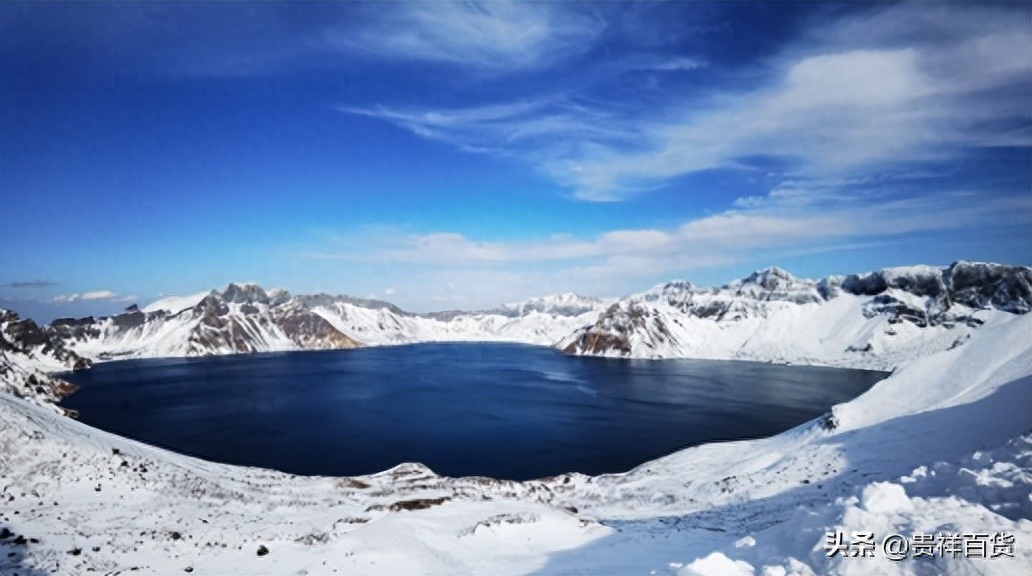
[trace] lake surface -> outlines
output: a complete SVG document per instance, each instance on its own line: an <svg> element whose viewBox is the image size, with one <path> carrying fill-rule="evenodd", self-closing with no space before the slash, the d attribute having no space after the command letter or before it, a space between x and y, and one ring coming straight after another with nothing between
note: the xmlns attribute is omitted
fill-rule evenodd
<svg viewBox="0 0 1032 576"><path fill-rule="evenodd" d="M512 479L528 479L575 471L591 474L620 472L681 448L713 441L762 437L781 432L825 413L833 405L853 398L887 375L881 372L696 360L622 360L566 356L550 348L510 344L438 343L339 351L281 353L181 359L130 360L105 363L65 377L81 388L61 404L79 411L81 421L110 432L213 461L270 468L305 475L356 475L377 472L407 461L422 462L439 473L453 476L480 475Z"/></svg>

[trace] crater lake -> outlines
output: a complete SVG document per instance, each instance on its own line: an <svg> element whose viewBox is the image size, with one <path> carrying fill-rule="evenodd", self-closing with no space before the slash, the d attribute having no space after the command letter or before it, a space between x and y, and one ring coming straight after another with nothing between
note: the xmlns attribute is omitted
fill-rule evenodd
<svg viewBox="0 0 1032 576"><path fill-rule="evenodd" d="M113 433L211 461L270 468L296 474L346 476L378 472L404 462L419 462L446 476L472 475L521 480L572 472L591 474L623 471L682 448L710 442L763 437L784 431L826 413L834 405L854 398L888 375L883 372L734 361L682 360L639 360L567 356L552 348L502 343L426 343L358 349L107 362L63 377L81 387L61 404L77 411L82 422Z"/></svg>

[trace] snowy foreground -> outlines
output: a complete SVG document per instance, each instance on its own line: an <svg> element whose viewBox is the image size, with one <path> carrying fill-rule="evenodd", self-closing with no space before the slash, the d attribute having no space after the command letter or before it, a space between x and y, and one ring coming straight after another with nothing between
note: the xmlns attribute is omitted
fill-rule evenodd
<svg viewBox="0 0 1032 576"><path fill-rule="evenodd" d="M0 574L123 574L542 573L777 574L966 573L1029 574L1032 559L1032 314L995 316L954 348L904 362L894 374L855 400L835 407L831 415L768 439L699 446L646 464L626 474L595 477L571 475L520 483L480 478L442 478L420 465L408 464L375 475L352 478L311 478L199 461L96 430L24 399L0 392ZM892 534L935 540L927 556L888 560L881 543ZM828 532L841 532L846 542L863 540L870 531L875 547L855 546L844 554L871 552L873 557L828 556ZM957 541L966 534L974 553L996 558L966 557Z"/></svg>

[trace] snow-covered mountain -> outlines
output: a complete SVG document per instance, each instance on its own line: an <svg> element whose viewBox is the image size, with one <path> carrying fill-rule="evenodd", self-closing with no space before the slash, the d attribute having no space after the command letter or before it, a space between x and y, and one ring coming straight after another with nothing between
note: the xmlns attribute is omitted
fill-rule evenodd
<svg viewBox="0 0 1032 576"><path fill-rule="evenodd" d="M700 289L685 281L673 281L616 301L566 294L537 298L478 312L456 311L422 314L408 313L385 301L322 294L294 296L282 289L266 291L254 283L228 285L224 290L159 300L141 309L131 306L120 314L105 318L59 319L41 330L55 335L59 348L95 360L138 357L168 357L308 349L330 349L436 341L503 341L556 346L571 354L651 358L680 357L754 360L888 369L908 357L923 355L963 344L980 325L1027 312L1032 306L1032 268L958 261L947 267L916 266L814 280L796 278L780 268L768 268L719 288Z"/></svg>
<svg viewBox="0 0 1032 576"><path fill-rule="evenodd" d="M600 308L604 308L607 301L597 298L585 296L573 293L566 293L557 295L535 298L521 302L505 304L496 313L513 317L522 316L534 312L563 316L578 316L588 313L598 312Z"/></svg>
<svg viewBox="0 0 1032 576"><path fill-rule="evenodd" d="M74 385L52 376L51 373L87 369L92 365L91 361L66 348L62 339L54 337L52 332L40 327L30 319L22 319L14 312L0 309L0 388L18 397L29 399L39 405L53 407L58 400L77 389Z"/></svg>
<svg viewBox="0 0 1032 576"><path fill-rule="evenodd" d="M613 303L565 296L508 306L490 313L408 314L386 303L325 295L296 297L250 285L232 285L223 291L165 300L109 318L59 321L46 328L7 312L0 314L0 572L7 573L376 573L631 573L684 574L1026 573L1032 562L1032 411L1031 269L959 262L947 268L913 267L814 281L798 279L779 269L767 269L723 287L704 290L676 281ZM544 343L567 324L573 326L562 344L575 354L726 357L893 367L893 375L819 419L771 438L698 446L655 460L626 473L589 477L571 474L527 482L442 477L416 463L357 478L310 478L206 462L115 436L58 415L51 402L68 390L48 372L89 367L87 356L193 355L294 347L349 346L362 339L371 344L434 339L520 338ZM904 537L984 534L996 557L939 553L894 562L879 545L868 559L827 553L828 532Z"/></svg>
<svg viewBox="0 0 1032 576"><path fill-rule="evenodd" d="M337 329L365 345L400 344L431 341L504 341L543 345L553 345L575 330L594 322L607 305L608 301L569 294L529 300L481 312L456 311L428 314L410 314L391 306L372 306L342 298L318 300L318 304L311 307L312 312L321 316ZM316 304L312 297L299 297L300 302L309 305Z"/></svg>
<svg viewBox="0 0 1032 576"><path fill-rule="evenodd" d="M289 295L279 291L271 295L255 284L230 284L224 291L160 300L141 310L134 304L118 315L102 318L58 319L49 326L68 348L83 356L97 359L190 356L315 348L352 348L359 344L335 329L318 315L298 306L293 306Z"/></svg>
<svg viewBox="0 0 1032 576"><path fill-rule="evenodd" d="M831 277L818 281L797 278L778 268L768 268L719 288L700 289L684 281L666 283L614 303L593 324L568 336L560 345L567 353L648 358L681 357L754 360L878 368L891 368L906 359L958 346L967 340L977 327L1028 312L1032 304L1032 268L983 263L957 262L945 268L922 266L885 269L867 274Z"/></svg>
<svg viewBox="0 0 1032 576"><path fill-rule="evenodd" d="M401 344L428 341L507 341L552 345L576 329L592 323L608 303L601 300L572 295L539 298L483 312L457 312L433 314L410 314L385 301L322 294L293 296L284 290L266 291L256 284L231 284L224 290L159 300L141 309L134 305L114 317L55 320L49 328L67 347L84 356L101 360L119 358L189 356L303 349L337 349L368 345Z"/></svg>
<svg viewBox="0 0 1032 576"><path fill-rule="evenodd" d="M377 474L352 478L305 477L203 461L99 431L4 392L0 399L0 574L138 574L518 573L695 574L1027 574L1032 562L1032 338L1032 315L1002 311L997 306L1022 310L1021 298L993 297L1020 289L1026 272L1019 268L1017 284L992 282L967 293L993 308L980 311L951 297L950 319L923 328L895 312L877 311L875 317L898 319L891 327L921 330L968 326L960 317L992 315L964 344L917 358L902 358L893 374L856 399L837 406L826 416L770 438L709 444L683 450L624 473L593 477L571 474L527 482L441 477L419 464L404 464ZM777 293L790 300L769 300L772 309L745 306L762 300L741 301L742 312L782 314L782 305L830 307L845 301L847 325L876 294L839 296L796 304L795 298L809 299L807 284L772 273L718 292L755 291L753 297ZM936 547L919 559L914 549L903 559L890 559L881 542L896 534L910 542L925 534ZM871 533L875 545L861 556L859 546L830 555L828 533L859 543L859 533ZM677 307L686 287L672 286L649 303ZM893 354L897 340L889 339L871 355ZM976 553L952 553L951 543L964 546L970 540ZM31 358L38 345L20 345L17 353Z"/></svg>
<svg viewBox="0 0 1032 576"><path fill-rule="evenodd" d="M478 312L456 311L425 314L408 313L385 301L322 294L294 296L282 289L266 291L254 283L228 285L224 290L159 300L141 309L133 305L118 315L100 318L60 319L39 330L54 335L58 348L95 360L140 357L168 357L308 349L334 349L434 341L503 341L555 346L571 354L650 358L681 357L754 360L888 369L903 360L960 345L981 325L1028 312L1032 304L1032 268L957 261L948 267L914 266L818 280L799 279L776 267L762 270L720 288L700 289L685 281L673 281L616 301L566 294L537 298Z"/></svg>

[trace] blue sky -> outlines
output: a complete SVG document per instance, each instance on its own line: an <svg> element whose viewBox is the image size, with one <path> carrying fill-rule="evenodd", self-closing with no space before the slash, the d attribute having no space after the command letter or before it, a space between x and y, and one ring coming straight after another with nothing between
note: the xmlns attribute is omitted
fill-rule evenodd
<svg viewBox="0 0 1032 576"><path fill-rule="evenodd" d="M569 291L602 296L624 295L675 277L714 286L772 264L809 278L917 263L944 264L960 259L1032 264L1032 7L1026 3L518 3L92 3L4 2L0 10L0 304L39 319L107 313L168 294L188 294L247 280L300 293L322 291L383 298L416 311L485 307L532 296Z"/></svg>

